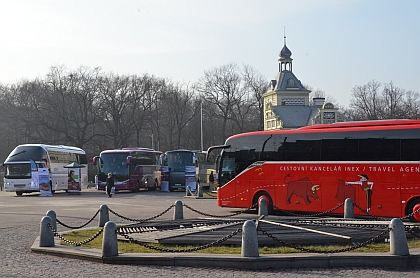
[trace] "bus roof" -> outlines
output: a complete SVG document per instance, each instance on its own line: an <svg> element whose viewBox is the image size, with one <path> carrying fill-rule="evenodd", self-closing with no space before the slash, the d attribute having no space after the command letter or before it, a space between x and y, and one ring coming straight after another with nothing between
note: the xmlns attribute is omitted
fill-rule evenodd
<svg viewBox="0 0 420 278"><path fill-rule="evenodd" d="M40 147L47 151L54 150L66 150L77 151L85 153L84 150L78 147L61 145L57 145L39 144L22 144L15 147L26 147L24 146L33 147Z"/></svg>
<svg viewBox="0 0 420 278"><path fill-rule="evenodd" d="M420 124L420 120L397 119L393 119L395 120L386 120L364 121L357 121L343 122L328 124L321 124L310 126L306 126L299 128L299 130L314 129L323 129L348 128L372 127L377 127L394 126L398 125L399 126L404 125L402 126L418 125Z"/></svg>
<svg viewBox="0 0 420 278"><path fill-rule="evenodd" d="M391 120L386 120L364 121L356 121L335 123L329 124L320 124L311 126L307 126L296 129L290 130L271 130L259 131L237 134L232 136L227 139L228 140L241 137L250 136L266 135L283 134L307 133L326 132L343 132L341 131L355 132L365 130L376 130L397 129L410 128L408 129L420 128L420 120L396 119Z"/></svg>
<svg viewBox="0 0 420 278"><path fill-rule="evenodd" d="M121 149L105 150L100 153L103 154L109 154L113 153L128 154L134 152L141 152L148 153L161 154L162 152L147 148L123 148Z"/></svg>

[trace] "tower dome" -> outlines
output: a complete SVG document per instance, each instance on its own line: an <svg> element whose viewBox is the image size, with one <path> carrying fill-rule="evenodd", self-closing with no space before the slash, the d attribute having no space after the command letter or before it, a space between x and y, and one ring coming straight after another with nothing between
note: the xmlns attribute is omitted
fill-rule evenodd
<svg viewBox="0 0 420 278"><path fill-rule="evenodd" d="M292 53L288 48L285 44L281 51L279 55L281 59L282 58L290 58L292 54Z"/></svg>

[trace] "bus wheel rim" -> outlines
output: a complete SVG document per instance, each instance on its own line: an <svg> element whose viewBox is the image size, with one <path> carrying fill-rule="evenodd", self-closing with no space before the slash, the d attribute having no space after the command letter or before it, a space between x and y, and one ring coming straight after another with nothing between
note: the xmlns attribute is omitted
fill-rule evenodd
<svg viewBox="0 0 420 278"><path fill-rule="evenodd" d="M420 221L420 211L418 212L417 213L413 215L414 219L416 219L419 223ZM420 209L420 203L416 204L413 208L412 213Z"/></svg>

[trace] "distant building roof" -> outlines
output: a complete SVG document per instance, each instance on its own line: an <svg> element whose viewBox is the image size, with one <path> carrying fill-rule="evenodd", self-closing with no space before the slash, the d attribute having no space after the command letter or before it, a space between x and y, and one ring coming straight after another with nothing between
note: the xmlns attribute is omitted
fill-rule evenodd
<svg viewBox="0 0 420 278"><path fill-rule="evenodd" d="M277 106L273 107L273 111L278 117L278 118L282 120L282 127L285 129L295 129L304 126L312 125L311 119L317 115L319 110L323 107L318 105L316 106Z"/></svg>
<svg viewBox="0 0 420 278"><path fill-rule="evenodd" d="M276 84L275 88L272 89L275 91L292 91L290 92L296 91L307 92L311 92L305 88L300 81L294 74L292 71L284 70L286 71L279 72L276 78Z"/></svg>

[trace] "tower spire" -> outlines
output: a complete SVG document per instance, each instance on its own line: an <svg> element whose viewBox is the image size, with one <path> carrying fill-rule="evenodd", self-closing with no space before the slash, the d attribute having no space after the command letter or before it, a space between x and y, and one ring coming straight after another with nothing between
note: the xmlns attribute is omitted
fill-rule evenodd
<svg viewBox="0 0 420 278"><path fill-rule="evenodd" d="M284 44L286 47L286 38L285 29L285 25L284 27Z"/></svg>

